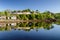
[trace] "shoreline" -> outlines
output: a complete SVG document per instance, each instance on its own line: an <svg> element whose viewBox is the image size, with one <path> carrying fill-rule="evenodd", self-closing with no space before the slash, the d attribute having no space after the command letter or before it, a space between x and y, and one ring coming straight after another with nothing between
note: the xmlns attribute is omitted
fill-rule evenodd
<svg viewBox="0 0 60 40"><path fill-rule="evenodd" d="M0 20L0 23L10 22L8 23L15 22L41 22L41 20Z"/></svg>
<svg viewBox="0 0 60 40"><path fill-rule="evenodd" d="M55 22L60 20L58 19L55 20L51 19L53 20L49 20L45 19L47 20L0 20L0 23L10 23L15 22L13 23L18 22Z"/></svg>

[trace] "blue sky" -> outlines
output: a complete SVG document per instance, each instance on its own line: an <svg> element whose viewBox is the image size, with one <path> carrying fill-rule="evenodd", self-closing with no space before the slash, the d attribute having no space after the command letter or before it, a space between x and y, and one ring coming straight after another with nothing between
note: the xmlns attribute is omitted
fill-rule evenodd
<svg viewBox="0 0 60 40"><path fill-rule="evenodd" d="M48 11L55 12L60 12L60 0L0 0L0 11L7 10L5 9L16 10L21 10L29 8L29 9L33 10L37 10L37 9L42 12L45 11L50 10Z"/></svg>

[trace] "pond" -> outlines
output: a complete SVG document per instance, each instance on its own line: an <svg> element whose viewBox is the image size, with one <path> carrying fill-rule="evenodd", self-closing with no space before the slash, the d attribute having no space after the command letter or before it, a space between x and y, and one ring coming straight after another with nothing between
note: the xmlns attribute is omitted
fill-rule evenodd
<svg viewBox="0 0 60 40"><path fill-rule="evenodd" d="M51 39L55 40L53 39L57 40L60 39L60 22L53 22L49 23L43 22L20 22L18 23L0 23L0 39L5 39L3 40L7 39L6 40L8 39L11 40L9 39L14 40L19 40L17 39L24 40L41 40L39 39L44 40L49 40L47 39L53 40Z"/></svg>

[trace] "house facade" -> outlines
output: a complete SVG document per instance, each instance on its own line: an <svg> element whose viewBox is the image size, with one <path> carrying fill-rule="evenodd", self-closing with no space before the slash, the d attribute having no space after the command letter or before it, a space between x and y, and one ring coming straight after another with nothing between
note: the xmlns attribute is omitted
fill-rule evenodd
<svg viewBox="0 0 60 40"><path fill-rule="evenodd" d="M8 21L10 19L15 20L18 18L15 16L11 16L7 17ZM0 16L0 20L6 20L6 16Z"/></svg>
<svg viewBox="0 0 60 40"><path fill-rule="evenodd" d="M31 12L11 12L11 14L31 14Z"/></svg>
<svg viewBox="0 0 60 40"><path fill-rule="evenodd" d="M9 16L8 19L9 21L9 19L14 20L18 19L17 18L16 16Z"/></svg>
<svg viewBox="0 0 60 40"><path fill-rule="evenodd" d="M15 16L11 16L11 20L12 19L16 20L18 18Z"/></svg>
<svg viewBox="0 0 60 40"><path fill-rule="evenodd" d="M6 20L6 16L0 16L0 20Z"/></svg>

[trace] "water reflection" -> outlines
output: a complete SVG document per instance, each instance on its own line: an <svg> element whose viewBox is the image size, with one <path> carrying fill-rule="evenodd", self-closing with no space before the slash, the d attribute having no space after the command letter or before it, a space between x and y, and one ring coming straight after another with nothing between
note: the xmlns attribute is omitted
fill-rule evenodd
<svg viewBox="0 0 60 40"><path fill-rule="evenodd" d="M50 22L52 23L42 22L20 22L18 23L0 23L0 31L4 31L8 30L6 31L14 29L15 30L19 30L30 31L32 29L36 29L36 30L40 29L44 29L49 30L55 27L52 25L54 23ZM56 23L56 22L55 21L55 23Z"/></svg>

